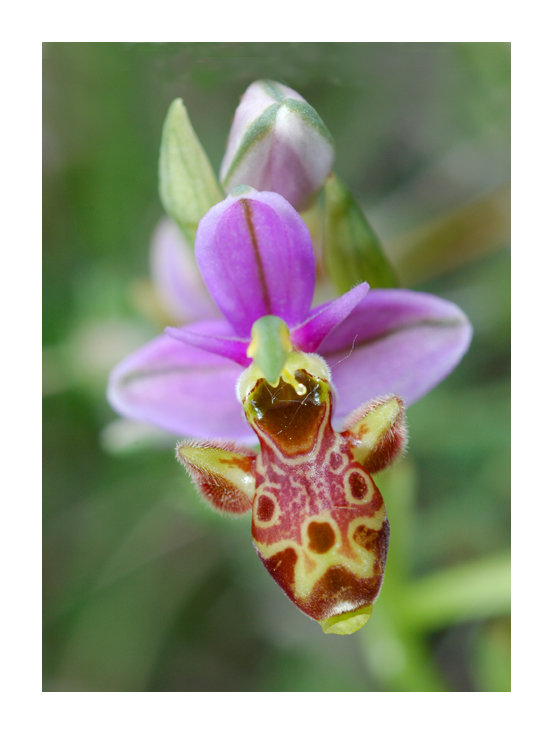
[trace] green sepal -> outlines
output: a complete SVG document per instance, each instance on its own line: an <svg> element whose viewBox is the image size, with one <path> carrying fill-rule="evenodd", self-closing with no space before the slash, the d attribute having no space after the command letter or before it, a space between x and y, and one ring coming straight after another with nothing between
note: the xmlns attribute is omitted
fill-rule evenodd
<svg viewBox="0 0 554 735"><path fill-rule="evenodd" d="M223 196L216 177L206 154L193 129L182 99L176 99L171 103L163 126L159 165L159 191L161 200L165 210L180 226L189 244L194 245L197 227L200 220L210 208L222 200Z"/></svg>
<svg viewBox="0 0 554 735"><path fill-rule="evenodd" d="M323 253L326 270L333 284L340 293L345 293L358 283L366 281L373 288L393 288L397 286L397 280L391 265L383 252L378 238L347 187L333 173L328 176L324 188L324 214Z"/></svg>

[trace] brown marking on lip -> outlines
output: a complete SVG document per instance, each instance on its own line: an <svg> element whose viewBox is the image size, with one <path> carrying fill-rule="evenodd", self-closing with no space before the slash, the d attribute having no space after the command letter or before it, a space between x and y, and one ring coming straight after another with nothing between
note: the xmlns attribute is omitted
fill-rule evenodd
<svg viewBox="0 0 554 735"><path fill-rule="evenodd" d="M236 467L242 470L246 473L252 473L252 466L255 460L255 456L243 456L235 455L228 458L223 457L219 459L220 464Z"/></svg>
<svg viewBox="0 0 554 735"><path fill-rule="evenodd" d="M335 533L329 522L324 522L320 523L314 521L309 524L307 531L309 539L309 548L316 553L321 554L326 553L335 544Z"/></svg>
<svg viewBox="0 0 554 735"><path fill-rule="evenodd" d="M348 525L351 519L349 512L347 512L351 509L335 508L334 507L331 512L333 520L336 522L340 530L339 540L340 544L336 552L345 560L349 559L353 561L359 561L359 552L351 545L351 540L348 536ZM345 514L340 511L346 510Z"/></svg>
<svg viewBox="0 0 554 735"><path fill-rule="evenodd" d="M321 394L323 389L319 382L303 370L295 372L295 378L307 388L306 395L298 395L293 386L281 380L275 389L264 380L259 380L247 399L252 405L258 417L254 419L255 425L261 432L271 438L285 455L292 456L308 453L314 446L320 426L326 412L326 406Z"/></svg>
<svg viewBox="0 0 554 735"><path fill-rule="evenodd" d="M382 496L373 479L374 478L369 477L373 490L373 492L370 500L364 508L364 513L367 513L369 515L373 515L383 507L384 501Z"/></svg>
<svg viewBox="0 0 554 735"><path fill-rule="evenodd" d="M256 261L259 282L261 285L263 299L267 314L271 314L271 306L267 284L265 278L265 274L258 244L257 238L252 219L252 210L248 199L239 199L248 229Z"/></svg>
<svg viewBox="0 0 554 735"><path fill-rule="evenodd" d="M377 596L382 583L382 575L365 578L360 578L342 565L330 567L316 584L308 598L297 603L307 614L318 620L323 620L344 611L345 603L353 610L374 602Z"/></svg>
<svg viewBox="0 0 554 735"><path fill-rule="evenodd" d="M379 565L379 573L384 574L384 571L387 557L390 535L390 524L388 518L385 518L381 530L381 535L379 545L379 552L374 565L374 574L377 565Z"/></svg>
<svg viewBox="0 0 554 735"><path fill-rule="evenodd" d="M353 535L353 540L365 549L375 555L374 566L373 570L374 574L381 574L384 570L387 555L390 532L390 526L387 518L379 530L372 529L362 524L357 527Z"/></svg>
<svg viewBox="0 0 554 735"><path fill-rule="evenodd" d="M294 576L295 568L298 558L296 550L291 547L289 547L266 559L262 557L262 560L266 568L274 579L279 585L290 597L294 599Z"/></svg>
<svg viewBox="0 0 554 735"><path fill-rule="evenodd" d="M365 479L361 474L357 472L353 472L349 477L349 482L350 488L352 495L355 499L360 500L364 498L367 494L368 490L368 486Z"/></svg>
<svg viewBox="0 0 554 735"><path fill-rule="evenodd" d="M356 529L353 535L353 540L358 544L368 551L375 552L378 550L379 540L381 530L372 529L364 525L360 525Z"/></svg>
<svg viewBox="0 0 554 735"><path fill-rule="evenodd" d="M257 518L262 522L266 522L270 521L274 513L275 509L275 504L273 500L266 495L261 495L258 500L257 507Z"/></svg>

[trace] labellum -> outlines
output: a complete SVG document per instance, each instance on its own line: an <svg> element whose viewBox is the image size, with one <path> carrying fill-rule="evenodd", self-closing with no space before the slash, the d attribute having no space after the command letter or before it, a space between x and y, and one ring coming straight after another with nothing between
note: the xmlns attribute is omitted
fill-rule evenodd
<svg viewBox="0 0 554 735"><path fill-rule="evenodd" d="M404 404L400 398L393 396L366 403L352 414L345 430L338 432L331 427L333 400L329 367L319 356L290 351L277 380L268 381L255 362L242 374L237 390L247 419L260 440L260 453L233 443L186 441L177 446L177 457L188 470L203 497L216 509L233 514L252 512L252 534L255 548L262 562L277 584L300 610L320 623L325 633L349 634L359 629L368 621L383 581L389 536L389 524L383 499L371 475L387 466L401 454L405 444Z"/></svg>

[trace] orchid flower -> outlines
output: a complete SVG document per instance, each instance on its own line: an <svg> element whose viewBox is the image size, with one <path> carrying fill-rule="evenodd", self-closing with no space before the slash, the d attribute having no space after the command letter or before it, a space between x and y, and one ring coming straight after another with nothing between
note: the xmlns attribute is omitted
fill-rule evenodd
<svg viewBox="0 0 554 735"><path fill-rule="evenodd" d="M406 440L404 407L421 397L450 372L468 348L472 330L466 317L455 305L437 297L396 289L373 290L362 282L337 299L312 307L315 282L314 252L308 228L294 208L280 194L239 186L222 202L212 207L199 223L194 250L200 272L221 316L171 328L122 362L110 375L108 397L113 407L128 418L149 422L192 438L177 444L177 457L190 474L200 493L215 509L236 515L252 512L252 536L257 553L272 577L299 609L320 623L325 633L351 634L367 623L382 585L389 538L389 526L384 501L372 477L402 455ZM171 238L164 229L157 235L157 281L167 278L173 300L186 290ZM237 442L253 444L258 439L261 453ZM190 313L190 304L183 303L183 312Z"/></svg>
<svg viewBox="0 0 554 735"><path fill-rule="evenodd" d="M307 226L290 204L278 194L243 187L212 208L200 222L196 240L196 258L208 290L222 317L201 320L180 328L171 328L122 361L110 374L107 397L113 408L125 417L155 425L177 435L208 439L235 440L252 444L257 441L236 398L235 387L242 372L253 361L247 354L253 324L263 316L276 315L288 326L293 349L309 353L318 352L330 365L336 397L333 420L338 427L357 406L374 397L392 394L402 395L407 407L422 397L449 374L465 353L471 338L471 327L464 313L453 303L428 294L399 289L377 289L369 291L367 284L360 284L336 300L310 308L315 286L315 270L313 250ZM178 260L157 270L167 278L174 299L179 297ZM183 288L183 312L191 312ZM168 246L165 256L169 262L175 252Z"/></svg>

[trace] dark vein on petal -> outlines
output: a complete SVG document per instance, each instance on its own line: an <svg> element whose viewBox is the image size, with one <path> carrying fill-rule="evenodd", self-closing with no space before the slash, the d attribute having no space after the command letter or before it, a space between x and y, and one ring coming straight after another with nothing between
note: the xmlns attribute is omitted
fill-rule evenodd
<svg viewBox="0 0 554 735"><path fill-rule="evenodd" d="M162 377L177 376L187 377L194 373L198 373L198 367L168 366L157 368L140 370L138 369L128 372L117 379L116 383L122 386L126 386L141 380L157 379ZM205 375L213 372L217 378L222 368L229 367L225 365L215 368L211 368L208 366L202 366L202 373ZM229 366L234 365L238 365L232 359L220 357L229 361Z"/></svg>
<svg viewBox="0 0 554 735"><path fill-rule="evenodd" d="M392 336L424 327L436 327L448 329L462 327L467 323L461 319L454 318L442 320L425 319L399 326L380 333L368 338L362 338L356 347L356 351L363 349L383 341ZM322 353L326 360L338 356L347 350L347 346L328 350L323 349ZM359 334L354 336L354 341L359 338ZM351 346L348 358L352 353L353 350ZM347 358L343 357L339 362Z"/></svg>
<svg viewBox="0 0 554 735"><path fill-rule="evenodd" d="M248 199L241 199L240 201L242 206L249 232L256 260L259 281L261 285L264 302L267 314L271 314L271 307L269 295L262 262L261 259L257 238L252 219L252 211Z"/></svg>

